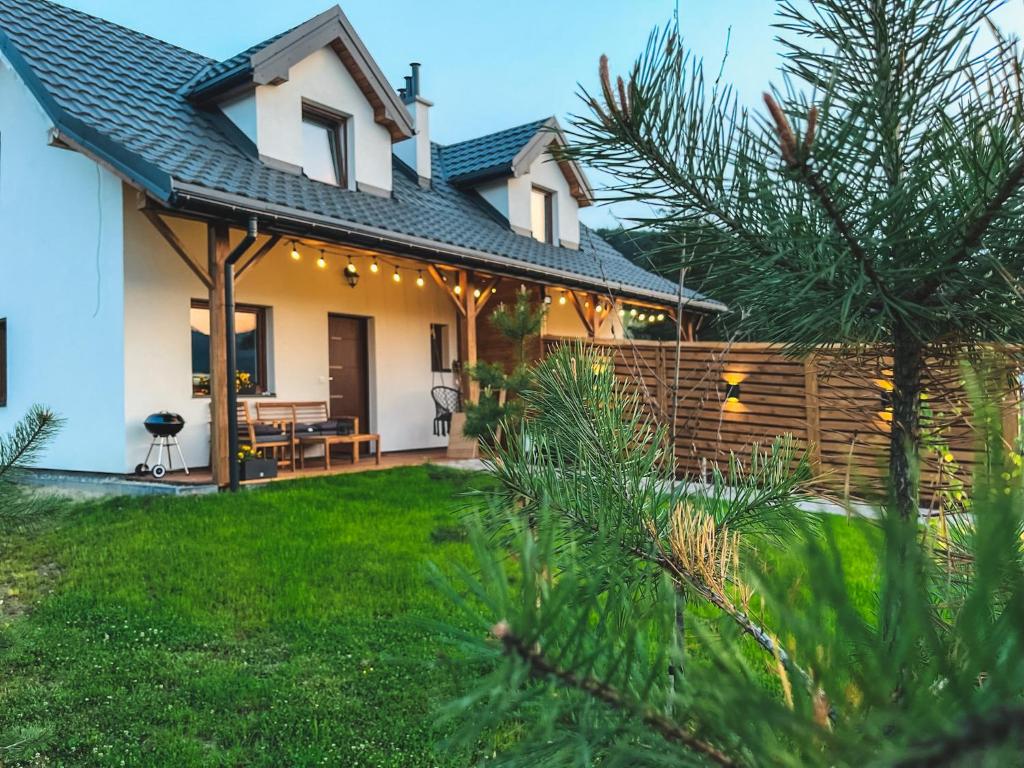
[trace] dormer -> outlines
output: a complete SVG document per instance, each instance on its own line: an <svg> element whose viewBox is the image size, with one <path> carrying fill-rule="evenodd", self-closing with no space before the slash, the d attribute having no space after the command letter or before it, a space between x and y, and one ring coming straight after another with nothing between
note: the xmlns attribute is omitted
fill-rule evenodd
<svg viewBox="0 0 1024 768"><path fill-rule="evenodd" d="M592 204L593 196L589 183L579 167L558 153L558 147L565 147L565 138L554 117L445 147L442 152L448 181L459 188L475 192L507 220L511 229L517 233L553 245L576 249L580 242L579 208Z"/></svg>
<svg viewBox="0 0 1024 768"><path fill-rule="evenodd" d="M392 192L392 145L414 136L411 116L339 7L334 8L277 37L264 42L228 60L209 65L191 81L186 90L190 100L210 110L219 110L247 137L264 163L331 185L383 195Z"/></svg>

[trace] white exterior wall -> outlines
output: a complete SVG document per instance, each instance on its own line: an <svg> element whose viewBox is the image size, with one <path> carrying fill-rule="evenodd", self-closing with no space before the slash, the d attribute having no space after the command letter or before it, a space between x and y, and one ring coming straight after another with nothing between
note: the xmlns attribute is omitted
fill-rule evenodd
<svg viewBox="0 0 1024 768"><path fill-rule="evenodd" d="M332 313L369 317L370 431L380 432L385 451L445 447L448 438L433 436L434 405L429 392L436 380L430 365L430 324L449 324L451 347L455 349L455 311L448 297L428 277L424 288L417 288L415 266L410 263L399 285L392 281L393 269L382 263L379 275L370 274L367 258L354 259L362 277L355 290L347 286L341 273L346 260L329 254L326 271L315 266L316 252L299 245L304 259L295 263L290 257L290 243L283 242L237 282L236 302L270 307L268 353L272 389L280 400L327 400L329 396L328 371L328 315ZM191 397L191 342L189 316L191 299L206 299L206 290L140 214L125 206L126 263L126 323L128 470L144 457L149 438L141 423L148 414L164 409L180 413L188 423L181 436L187 460L192 466L206 466L209 448L209 398ZM191 252L206 256L205 226L198 223L169 220ZM451 384L451 374L436 374L437 383ZM245 398L254 403L265 398Z"/></svg>
<svg viewBox="0 0 1024 768"><path fill-rule="evenodd" d="M392 143L389 130L374 121L373 109L333 49L325 48L315 52L292 67L289 73L289 80L279 85L258 85L255 92L256 128L255 142L261 155L302 167L302 106L305 99L349 116L347 129L350 187L354 182L389 193L392 189ZM243 104L226 112L245 132L248 113Z"/></svg>
<svg viewBox="0 0 1024 768"><path fill-rule="evenodd" d="M34 402L46 405L66 419L66 427L37 463L40 467L117 472L124 470L125 460L122 228L122 185L114 176L80 154L48 146L49 120L7 62L0 56L0 318L7 318L8 354L8 405L0 408L0 432L7 432Z"/></svg>
<svg viewBox="0 0 1024 768"><path fill-rule="evenodd" d="M530 193L533 185L554 193L553 206L553 216L558 225L555 229L560 245L571 248L578 248L580 240L579 207L561 170L549 152L545 152L532 163L529 172L508 180L509 218L511 225L528 231L532 229Z"/></svg>

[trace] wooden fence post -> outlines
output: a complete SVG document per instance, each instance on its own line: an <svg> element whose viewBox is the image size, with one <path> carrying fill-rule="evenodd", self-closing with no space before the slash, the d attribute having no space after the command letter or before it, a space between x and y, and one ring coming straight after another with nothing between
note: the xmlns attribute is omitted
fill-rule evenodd
<svg viewBox="0 0 1024 768"><path fill-rule="evenodd" d="M815 473L821 473L821 445L820 410L818 368L815 356L811 354L804 359L804 389L806 420L806 434L812 467Z"/></svg>

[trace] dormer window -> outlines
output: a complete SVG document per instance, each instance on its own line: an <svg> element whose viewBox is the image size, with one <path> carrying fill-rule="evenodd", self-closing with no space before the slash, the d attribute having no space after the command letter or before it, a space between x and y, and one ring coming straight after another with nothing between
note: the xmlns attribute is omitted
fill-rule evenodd
<svg viewBox="0 0 1024 768"><path fill-rule="evenodd" d="M302 131L303 171L311 179L342 187L348 187L347 139L346 134L347 121L344 117L305 105L303 110Z"/></svg>
<svg viewBox="0 0 1024 768"><path fill-rule="evenodd" d="M553 195L550 191L534 186L531 191L531 225L533 237L541 243L554 244L553 209Z"/></svg>

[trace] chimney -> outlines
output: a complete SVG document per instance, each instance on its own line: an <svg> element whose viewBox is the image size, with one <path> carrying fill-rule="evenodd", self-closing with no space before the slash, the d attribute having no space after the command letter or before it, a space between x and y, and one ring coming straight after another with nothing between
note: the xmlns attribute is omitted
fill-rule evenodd
<svg viewBox="0 0 1024 768"><path fill-rule="evenodd" d="M429 127L429 111L433 103L420 96L420 63L414 62L410 64L411 74L405 77L405 87L399 91L411 115L415 131L414 137L395 144L395 151L399 158L416 171L421 187L429 187L431 176L431 147Z"/></svg>

